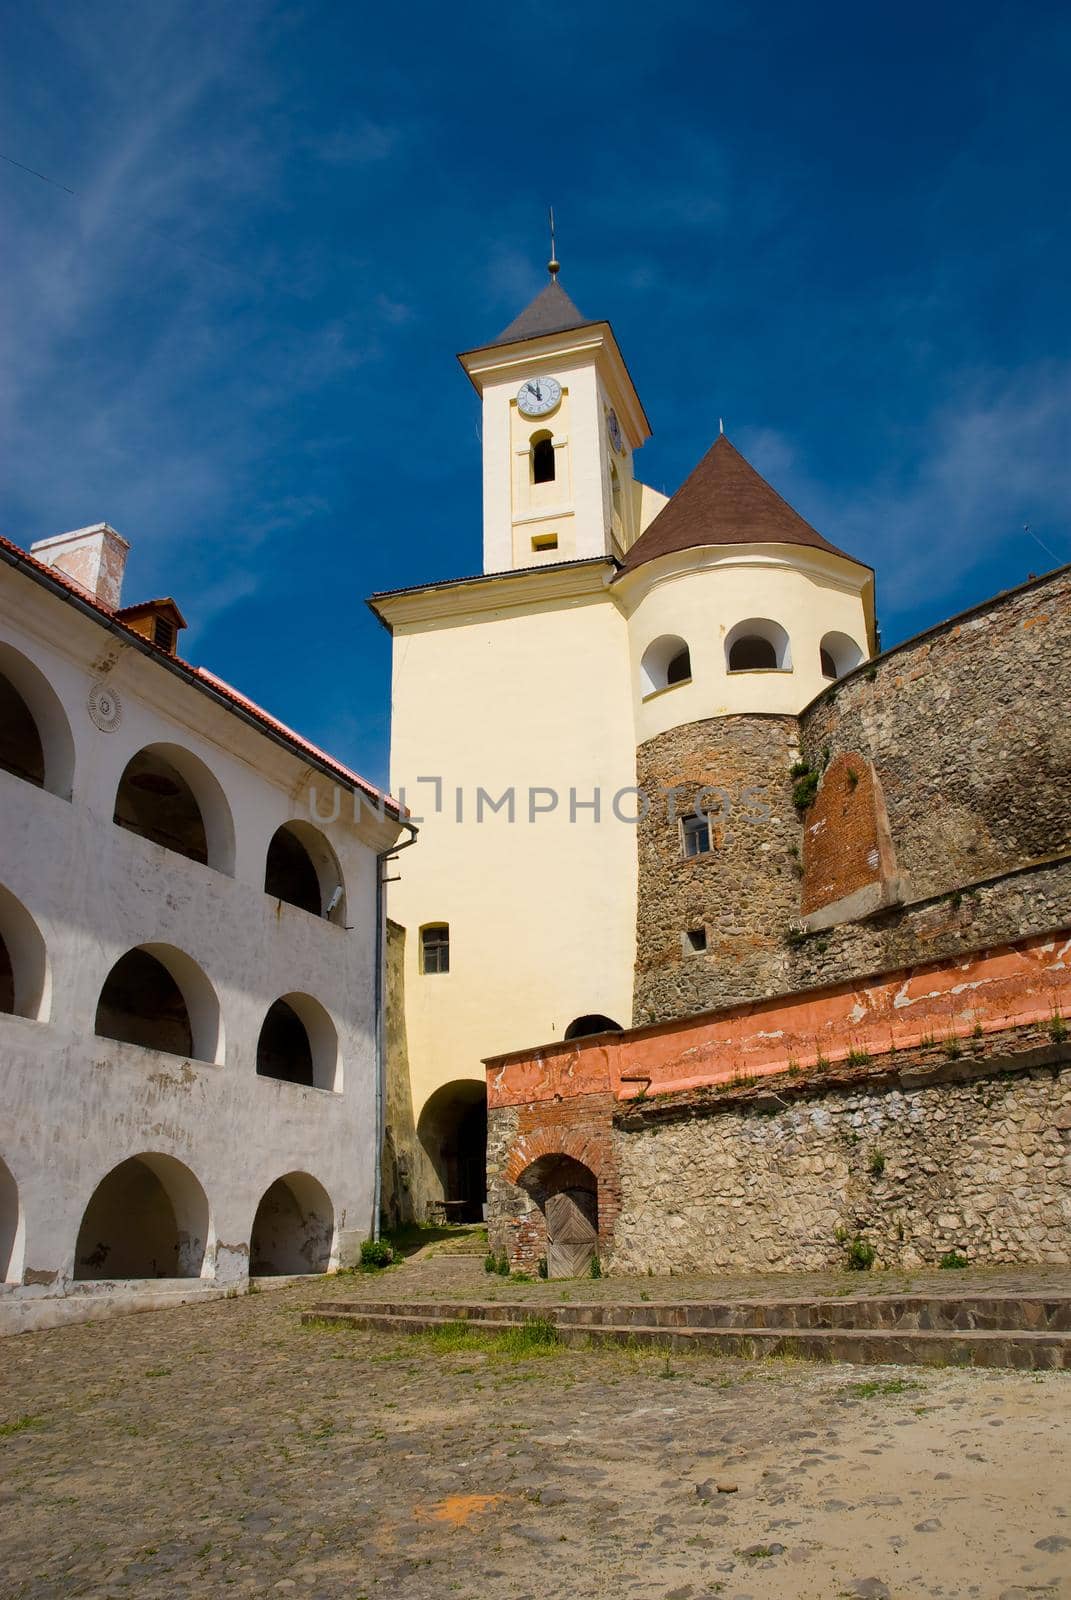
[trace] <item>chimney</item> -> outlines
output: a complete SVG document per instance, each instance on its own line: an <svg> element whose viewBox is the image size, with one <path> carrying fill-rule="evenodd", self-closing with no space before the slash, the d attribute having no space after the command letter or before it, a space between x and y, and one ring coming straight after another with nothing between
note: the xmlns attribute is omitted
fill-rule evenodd
<svg viewBox="0 0 1071 1600"><path fill-rule="evenodd" d="M129 544L108 523L101 523L48 538L31 545L30 553L46 566L53 567L69 578L107 609L113 611L120 606L122 585Z"/></svg>

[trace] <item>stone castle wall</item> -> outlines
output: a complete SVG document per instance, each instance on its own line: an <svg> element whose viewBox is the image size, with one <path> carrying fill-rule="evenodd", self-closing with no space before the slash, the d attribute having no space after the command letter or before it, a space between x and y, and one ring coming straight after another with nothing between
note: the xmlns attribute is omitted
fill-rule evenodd
<svg viewBox="0 0 1071 1600"><path fill-rule="evenodd" d="M538 1196L519 1182L534 1152L585 1150L599 1183L600 1256L608 1271L626 1274L707 1274L730 1270L765 1271L816 1270L847 1265L847 1247L858 1237L875 1251L875 1266L906 1269L935 1265L953 1251L974 1265L1071 1262L1071 1048L1044 1026L966 1044L953 1060L940 1044L900 1053L894 1063L827 1068L801 1079L623 1102L605 1094L491 1109L489 1162L491 1247L508 1254L512 1266L533 1272L546 1249L546 1227Z"/></svg>
<svg viewBox="0 0 1071 1600"><path fill-rule="evenodd" d="M791 767L798 754L798 725L795 717L766 715L714 718L672 729L638 747L637 782L653 803L638 827L638 901L637 956L633 1025L715 1008L777 991L790 985L789 949L784 934L799 911L799 859L802 830L792 799ZM712 817L711 851L689 858L683 857L679 819L692 813L698 799ZM691 929L706 930L706 952L694 953L682 941ZM674 817L660 794L675 788Z"/></svg>
<svg viewBox="0 0 1071 1600"><path fill-rule="evenodd" d="M900 1080L839 1090L780 1105L758 1095L754 1103L647 1125L633 1110L630 1129L615 1130L623 1199L610 1264L617 1273L708 1273L724 1270L813 1270L846 1264L845 1243L859 1235L876 1249L878 1266L910 1268L935 1264L953 1250L973 1264L1071 1262L1071 1068L1065 1048L1062 1062L960 1082L939 1081L909 1088Z"/></svg>
<svg viewBox="0 0 1071 1600"><path fill-rule="evenodd" d="M649 741L638 749L639 782L652 794L678 783L683 813L702 785L721 785L736 804L746 789L760 789L770 816L747 824L738 807L706 856L682 860L679 828L656 803L639 829L639 897L634 1026L894 969L1067 925L1071 908L1071 723L1062 713L1071 702L1071 568L1010 592L869 664L825 692L798 719L734 716L689 724ZM823 781L815 806L800 813L792 803L791 764L800 756ZM688 927L708 927L708 951L694 954L681 943ZM825 775L844 792L826 792Z"/></svg>
<svg viewBox="0 0 1071 1600"><path fill-rule="evenodd" d="M843 752L856 751L872 762L883 792L899 870L906 881L905 898L914 901L946 893L1060 853L1071 853L1071 723L1064 713L1071 704L1071 570L1065 569L952 621L857 672L824 693L800 717L800 739L804 755L816 768Z"/></svg>

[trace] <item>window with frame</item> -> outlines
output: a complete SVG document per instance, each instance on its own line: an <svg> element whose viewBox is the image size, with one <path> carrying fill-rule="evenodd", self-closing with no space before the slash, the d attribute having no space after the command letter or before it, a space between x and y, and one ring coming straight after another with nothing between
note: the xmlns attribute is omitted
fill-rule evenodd
<svg viewBox="0 0 1071 1600"><path fill-rule="evenodd" d="M445 924L426 925L421 930L421 970L424 975L449 973L449 926Z"/></svg>
<svg viewBox="0 0 1071 1600"><path fill-rule="evenodd" d="M682 852L685 860L711 851L711 834L709 817L705 814L693 815L681 819Z"/></svg>

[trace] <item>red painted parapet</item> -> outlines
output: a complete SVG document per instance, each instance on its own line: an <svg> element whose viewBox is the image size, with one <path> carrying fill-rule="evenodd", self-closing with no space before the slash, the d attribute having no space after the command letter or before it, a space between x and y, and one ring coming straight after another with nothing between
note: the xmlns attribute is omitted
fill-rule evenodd
<svg viewBox="0 0 1071 1600"><path fill-rule="evenodd" d="M703 1014L617 1034L607 1034L489 1058L487 1066L489 1108L559 1100L609 1091L624 1101L642 1092L669 1093L814 1066L818 1060L840 1062L853 1053L874 1057L979 1031L987 1033L1049 1021L1055 1014L1071 1018L1071 930L880 976Z"/></svg>

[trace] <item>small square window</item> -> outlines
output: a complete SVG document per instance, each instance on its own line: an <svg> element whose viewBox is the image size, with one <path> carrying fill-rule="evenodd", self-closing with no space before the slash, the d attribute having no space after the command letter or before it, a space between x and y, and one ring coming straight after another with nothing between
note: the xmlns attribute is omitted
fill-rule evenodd
<svg viewBox="0 0 1071 1600"><path fill-rule="evenodd" d="M707 948L707 931L705 927L687 930L683 937L684 948L686 953L704 953Z"/></svg>
<svg viewBox="0 0 1071 1600"><path fill-rule="evenodd" d="M421 929L421 970L424 975L449 973L449 926L444 924L427 926Z"/></svg>
<svg viewBox="0 0 1071 1600"><path fill-rule="evenodd" d="M543 551L554 550L558 549L558 537L556 533L533 536L531 542L533 551L539 552Z"/></svg>
<svg viewBox="0 0 1071 1600"><path fill-rule="evenodd" d="M692 815L681 819L682 841L682 850L685 858L691 858L711 850L710 819L705 815Z"/></svg>

